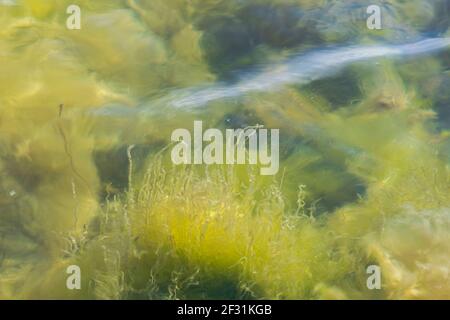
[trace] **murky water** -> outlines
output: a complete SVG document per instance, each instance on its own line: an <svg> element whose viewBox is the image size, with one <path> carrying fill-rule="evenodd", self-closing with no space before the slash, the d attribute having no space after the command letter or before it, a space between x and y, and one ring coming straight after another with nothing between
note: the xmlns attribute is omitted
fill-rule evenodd
<svg viewBox="0 0 450 320"><path fill-rule="evenodd" d="M67 28L74 11L67 12L72 0L1 0L0 5L0 298L147 299L229 298L334 299L399 299L450 298L449 274L450 200L450 41L449 24L450 0L398 1L223 0L146 0L80 1L80 30ZM172 133L177 129L193 130L194 121L203 121L204 128L231 129L256 128L279 129L280 169L275 176L260 176L258 165L172 165ZM381 30L368 28L368 6L377 4L381 11ZM367 288L368 266L378 266L382 276L381 288Z"/></svg>

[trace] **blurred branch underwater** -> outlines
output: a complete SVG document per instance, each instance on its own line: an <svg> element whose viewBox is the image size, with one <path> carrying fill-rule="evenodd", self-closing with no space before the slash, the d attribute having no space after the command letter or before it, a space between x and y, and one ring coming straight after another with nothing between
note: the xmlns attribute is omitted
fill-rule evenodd
<svg viewBox="0 0 450 320"><path fill-rule="evenodd" d="M82 12L82 30L66 29L67 9L73 0L0 0L0 299L450 299L450 91L449 0L372 1L292 0L77 0ZM246 128L257 124L280 129L280 170L276 176L260 176L258 167L249 165L175 166L170 161L170 135L175 128L191 128L194 120L202 120L206 128ZM294 71L288 62L325 49L364 47L396 48L430 39L441 39L439 51L422 52L416 45L417 56L379 54L338 68L330 61L301 81L274 82L272 86L209 100L202 96L210 87L222 92L241 84L263 84L283 66L302 76L302 63ZM366 7L376 3L383 9L383 30L369 30L366 26ZM382 290L368 290L366 267L379 264L382 271ZM67 266L80 265L82 276L81 290L66 289ZM252 78L254 70L262 71L266 78ZM191 97L204 101L191 107ZM169 98L180 103L169 107Z"/></svg>

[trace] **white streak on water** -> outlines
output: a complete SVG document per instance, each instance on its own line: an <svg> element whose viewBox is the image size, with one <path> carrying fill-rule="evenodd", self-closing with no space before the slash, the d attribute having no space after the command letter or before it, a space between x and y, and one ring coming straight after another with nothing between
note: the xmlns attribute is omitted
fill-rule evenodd
<svg viewBox="0 0 450 320"><path fill-rule="evenodd" d="M7 6L15 6L18 4L13 0L0 0L0 5Z"/></svg>
<svg viewBox="0 0 450 320"><path fill-rule="evenodd" d="M353 63L372 59L385 57L414 56L438 51L450 47L450 38L432 38L413 43L398 45L388 45L356 46L330 49L316 50L309 53L295 56L277 65L254 71L233 85L220 83L210 86L176 90L164 97L145 104L140 107L131 109L118 106L114 107L107 107L96 111L97 114L123 116L129 113L152 113L168 107L186 110L197 108L218 100L240 97L251 92L260 92L275 91L286 85L293 84L303 85L336 73L343 68Z"/></svg>

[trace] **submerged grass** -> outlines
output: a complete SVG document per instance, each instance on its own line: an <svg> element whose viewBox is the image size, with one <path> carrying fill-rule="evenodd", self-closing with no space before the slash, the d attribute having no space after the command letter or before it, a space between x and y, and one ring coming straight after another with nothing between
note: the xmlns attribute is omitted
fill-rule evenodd
<svg viewBox="0 0 450 320"><path fill-rule="evenodd" d="M137 179L125 195L113 197L105 202L96 220L81 235L68 238L64 257L52 262L52 270L47 271L35 290L27 289L27 296L46 298L53 297L114 299L123 298L146 299L208 299L219 298L234 299L267 298L271 299L356 298L448 298L448 288L441 280L446 278L449 215L448 208L449 169L435 167L429 172L420 164L407 170L407 176L400 175L381 186L374 186L360 203L344 207L331 216L314 216L314 211L306 211L305 186L300 186L296 210L289 210L280 189L281 181L262 181L254 168L222 168L174 167L165 164L163 154L150 159L143 174L133 173ZM83 271L82 291L74 293L63 289L62 273L66 265L79 264ZM372 263L380 264L385 271L383 279L384 290L374 294L365 287L365 267ZM430 183L428 174L434 176L434 180ZM423 189L433 190L424 195Z"/></svg>
<svg viewBox="0 0 450 320"><path fill-rule="evenodd" d="M330 81L320 81L305 87L289 86L277 92L252 93L237 101L218 101L200 111L172 110L157 117L93 117L90 111L115 104L133 109L177 88L194 87L205 82L232 79L234 69L277 60L289 53L331 43L393 41L407 34L411 39L437 25L444 28L433 11L445 2L392 1L386 22L395 23L401 16L405 24L374 36L352 19L319 20L324 12L341 14L360 2L289 0L243 2L226 0L184 1L178 0L78 1L83 8L83 30L72 32L65 29L65 9L71 1L25 0L18 5L0 7L0 298L151 299L225 298L230 299L392 299L449 298L450 144L448 129L448 54L395 63L385 59L353 65ZM191 127L193 119L205 121L205 126L223 128L260 125L281 129L281 169L276 177L262 177L254 166L173 166L168 158L170 133L174 128ZM366 266L377 263L382 269L383 290L369 291L366 286ZM78 264L82 271L82 290L66 290L67 265ZM419 30L410 26L420 18ZM306 19L297 23L297 15Z"/></svg>
<svg viewBox="0 0 450 320"><path fill-rule="evenodd" d="M108 201L102 215L101 232L81 253L79 262L106 267L103 271L94 270L86 277L94 282L85 286L87 294L97 298L116 298L120 292L120 297L173 299L178 298L226 298L231 299L254 298L312 298L318 295L315 290L318 283L326 283L343 276L345 264L339 254L331 255L333 239L324 232L320 222L304 214L301 208L287 215L279 182L262 183L253 168L246 168L247 182L239 178L240 173L233 169L214 168L202 169L191 167L177 168L164 166L160 158L152 159L141 182L129 191L126 198ZM98 251L99 245L104 248L103 260L100 264L89 259L99 259ZM115 256L112 261L107 255ZM116 237L117 230L121 241ZM88 289L94 285L93 291Z"/></svg>

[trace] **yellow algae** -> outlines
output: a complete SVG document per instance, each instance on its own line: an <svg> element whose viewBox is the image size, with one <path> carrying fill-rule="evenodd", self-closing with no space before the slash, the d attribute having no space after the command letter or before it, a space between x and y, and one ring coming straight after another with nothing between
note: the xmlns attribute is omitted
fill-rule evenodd
<svg viewBox="0 0 450 320"><path fill-rule="evenodd" d="M449 299L449 232L450 184L448 131L441 128L448 100L444 91L449 81L445 55L415 58L407 61L384 59L356 63L331 79L304 86L293 84L232 96L203 105L180 107L170 102L201 97L202 88L235 89L233 82L241 66L244 78L295 53L305 53L352 35L359 44L394 39L412 27L371 34L353 21L333 28L319 17L348 10L347 4L335 5L327 1L294 0L240 1L129 0L125 1L77 1L82 11L80 31L66 29L68 1L25 0L0 7L0 299L261 299ZM280 129L280 171L275 177L260 177L258 165L174 166L169 157L171 131L189 126L201 118L209 128L246 128L260 125ZM420 22L423 29L436 23L427 5L394 1L393 15ZM368 290L366 267L378 264L382 270L382 290ZM70 264L82 269L81 290L68 290L66 284ZM308 23L291 20L302 14Z"/></svg>
<svg viewBox="0 0 450 320"><path fill-rule="evenodd" d="M24 3L25 8L29 9L34 17L40 18L44 18L46 17L55 9L56 5L56 1L52 0L25 0Z"/></svg>

